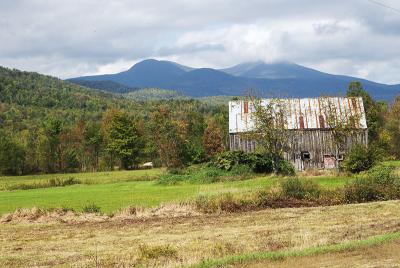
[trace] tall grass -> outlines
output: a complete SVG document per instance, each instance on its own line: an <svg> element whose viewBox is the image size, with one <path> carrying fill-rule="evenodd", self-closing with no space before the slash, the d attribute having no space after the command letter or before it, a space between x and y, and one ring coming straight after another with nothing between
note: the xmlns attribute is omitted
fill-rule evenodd
<svg viewBox="0 0 400 268"><path fill-rule="evenodd" d="M44 188L57 187L61 187L73 185L82 183L81 181L73 177L68 177L70 178L53 178L46 181L44 181L36 183L24 183L8 185L5 186L5 190L22 190L35 189Z"/></svg>
<svg viewBox="0 0 400 268"><path fill-rule="evenodd" d="M225 181L231 181L248 179L254 177L255 175L248 166L242 165L235 165L232 169L228 171L214 167L206 166L194 166L184 169L171 171L167 173L160 176L157 182L162 185L175 185L183 183L196 183L205 184L218 182Z"/></svg>

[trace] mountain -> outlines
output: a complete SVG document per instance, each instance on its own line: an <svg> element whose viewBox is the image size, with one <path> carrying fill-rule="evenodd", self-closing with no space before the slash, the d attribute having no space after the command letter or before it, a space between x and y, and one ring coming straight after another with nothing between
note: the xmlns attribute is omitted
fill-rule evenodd
<svg viewBox="0 0 400 268"><path fill-rule="evenodd" d="M110 81L121 84L131 88L158 88L175 90L187 96L198 97L225 95L243 95L249 88L261 91L264 95L300 97L312 97L329 94L340 95L345 94L349 81L361 81L364 87L374 98L386 100L390 100L400 92L400 85L388 85L348 76L330 74L322 72L290 62L266 63L260 61L240 64L227 69L195 68L188 67L169 61L161 61L150 59L136 64L126 71L120 73L94 76L87 76L69 79L69 81L80 84L84 81L95 81L102 83L101 81ZM113 87L108 87L109 91L118 91ZM107 89L107 85L102 88Z"/></svg>
<svg viewBox="0 0 400 268"><path fill-rule="evenodd" d="M101 81L95 80L94 81L81 79L77 78L79 79L70 80L75 84L89 88L94 89L106 91L111 91L114 93L126 93L138 90L140 88L133 88L116 82L104 80L99 80Z"/></svg>
<svg viewBox="0 0 400 268"><path fill-rule="evenodd" d="M255 62L251 62L239 64L230 68L221 70L232 75L253 78L277 79L300 78L307 78L324 77L329 76L328 74L309 68L292 63L288 62L271 63L267 63L260 61Z"/></svg>
<svg viewBox="0 0 400 268"><path fill-rule="evenodd" d="M149 59L138 63L126 71L115 74L111 74L91 76L87 76L69 79L70 82L83 81L110 81L130 87L153 88L166 88L170 81L176 79L191 69L189 67L185 68L185 67L175 63L166 61L160 61Z"/></svg>

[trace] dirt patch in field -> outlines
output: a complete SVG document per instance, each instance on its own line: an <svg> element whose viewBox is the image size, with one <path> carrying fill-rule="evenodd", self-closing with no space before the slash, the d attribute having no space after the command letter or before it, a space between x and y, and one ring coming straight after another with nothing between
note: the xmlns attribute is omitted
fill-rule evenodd
<svg viewBox="0 0 400 268"><path fill-rule="evenodd" d="M186 217L200 215L202 214L189 205L169 204L165 204L155 208L146 208L130 207L123 209L112 215L105 215L97 213L81 213L68 210L59 209L45 210L36 207L28 209L18 209L14 212L3 215L0 219L0 223L9 223L13 224L20 223L91 223L105 222L132 221L141 219Z"/></svg>

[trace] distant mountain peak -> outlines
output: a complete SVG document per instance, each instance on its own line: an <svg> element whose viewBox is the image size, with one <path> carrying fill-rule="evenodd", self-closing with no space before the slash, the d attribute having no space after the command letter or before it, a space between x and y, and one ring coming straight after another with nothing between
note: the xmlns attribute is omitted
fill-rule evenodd
<svg viewBox="0 0 400 268"><path fill-rule="evenodd" d="M265 92L277 92L296 97L311 97L323 94L344 94L350 81L358 80L363 82L364 86L374 97L382 99L389 99L400 92L398 86L390 86L348 76L333 75L325 73L287 61L270 62L270 63L259 60L242 63L229 68L216 70L211 68L193 68L170 61L153 59L147 59L137 63L128 70L117 74L81 77L69 80L78 84L82 81L98 81L95 86L109 86L104 81L112 81L126 86L130 88L158 88L176 90L188 96L240 95L250 88L261 90Z"/></svg>

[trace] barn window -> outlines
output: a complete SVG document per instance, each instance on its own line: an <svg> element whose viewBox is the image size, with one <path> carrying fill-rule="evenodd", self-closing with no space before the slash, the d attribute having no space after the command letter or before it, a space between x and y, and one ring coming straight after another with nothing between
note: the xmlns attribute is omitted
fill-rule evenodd
<svg viewBox="0 0 400 268"><path fill-rule="evenodd" d="M319 118L320 128L325 128L325 120L323 115L319 115Z"/></svg>
<svg viewBox="0 0 400 268"><path fill-rule="evenodd" d="M244 104L244 113L248 113L248 101L245 101Z"/></svg>
<svg viewBox="0 0 400 268"><path fill-rule="evenodd" d="M301 154L301 159L304 160L310 160L311 156L310 158L310 153L307 151L302 151Z"/></svg>
<svg viewBox="0 0 400 268"><path fill-rule="evenodd" d="M300 115L299 120L300 129L304 129L305 127L304 123L304 119L302 115L301 117Z"/></svg>

